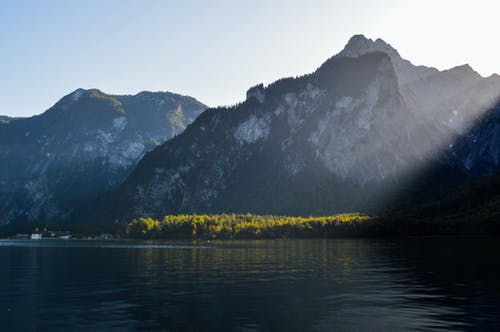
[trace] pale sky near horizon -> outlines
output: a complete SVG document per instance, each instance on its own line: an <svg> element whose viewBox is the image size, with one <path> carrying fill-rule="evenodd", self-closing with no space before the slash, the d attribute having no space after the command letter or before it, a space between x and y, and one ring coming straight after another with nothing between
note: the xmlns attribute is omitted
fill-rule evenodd
<svg viewBox="0 0 500 332"><path fill-rule="evenodd" d="M394 0L271 0L238 1L226 0L213 1L191 0L178 1L162 0L64 0L40 1L17 0L0 2L0 115L25 116L42 113L63 96L78 88L96 88L111 94L134 94L141 91L169 91L192 96L211 106L228 105L243 101L247 88L261 82L268 84L282 77L300 75L311 72L342 49L352 35L361 33L370 38L381 38L397 49L403 57L413 62L444 69L467 63L484 76L500 71L500 45L498 41L500 2L492 0L459 1L445 0L398 1Z"/></svg>

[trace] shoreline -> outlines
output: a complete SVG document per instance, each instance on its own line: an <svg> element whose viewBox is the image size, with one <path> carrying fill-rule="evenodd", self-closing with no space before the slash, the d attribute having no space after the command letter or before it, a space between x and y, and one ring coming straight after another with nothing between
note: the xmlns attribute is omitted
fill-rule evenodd
<svg viewBox="0 0 500 332"><path fill-rule="evenodd" d="M128 223L115 223L59 224L39 226L25 225L0 229L0 239L8 240L31 241L49 240L64 241L78 240L85 241L134 240L165 240L182 241L280 239L372 238L480 237L500 236L500 224L493 219L470 216L459 218L442 217L424 218L413 218L409 216L370 216L356 213L316 217L300 217L242 214L200 215L167 215L163 219L143 218L135 219Z"/></svg>

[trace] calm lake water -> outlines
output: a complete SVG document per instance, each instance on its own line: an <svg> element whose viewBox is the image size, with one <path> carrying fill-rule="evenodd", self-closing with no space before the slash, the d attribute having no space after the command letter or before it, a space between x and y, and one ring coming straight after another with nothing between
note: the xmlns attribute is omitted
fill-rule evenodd
<svg viewBox="0 0 500 332"><path fill-rule="evenodd" d="M94 331L98 330L223 331L277 331L438 330L442 329L465 330L500 330L500 239L470 238L454 239L429 238L425 239L371 240L297 240L183 243L61 241L0 241L0 331Z"/></svg>

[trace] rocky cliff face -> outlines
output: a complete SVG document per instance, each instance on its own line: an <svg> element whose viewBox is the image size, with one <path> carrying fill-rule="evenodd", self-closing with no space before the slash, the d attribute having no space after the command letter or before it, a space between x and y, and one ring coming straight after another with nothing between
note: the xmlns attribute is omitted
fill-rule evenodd
<svg viewBox="0 0 500 332"><path fill-rule="evenodd" d="M362 36L354 36L344 50L330 59L314 73L295 79L283 79L266 87L259 85L248 90L246 101L234 107L207 110L182 134L146 155L125 183L103 202L100 210L104 219L127 219L137 216L159 216L170 213L199 212L246 212L288 214L322 214L349 210L368 211L379 207L430 163L439 162L464 171L491 172L498 169L498 139L496 122L486 117L483 125L477 126L478 121L497 101L500 94L500 80L498 76L483 78L468 66L461 66L445 71L414 65L400 57L397 51L382 40L373 41ZM480 149L475 148L475 137L483 142Z"/></svg>
<svg viewBox="0 0 500 332"><path fill-rule="evenodd" d="M204 110L205 106L192 98L169 93L159 93L143 92L133 96L120 96L108 95L98 90L87 90L79 89L61 99L51 108L41 115L7 122L0 126L0 222L4 224L15 222L38 222L67 220L75 210L97 195L122 181L146 152L181 132Z"/></svg>
<svg viewBox="0 0 500 332"><path fill-rule="evenodd" d="M394 48L380 39L373 41L358 34L350 40L343 51L336 56L357 56L376 51L383 52L389 56L394 66L398 79L401 93L406 102L410 106L429 122L433 122L437 124L445 137L449 137L450 130L457 134L463 134L474 124L475 120L491 108L495 106L498 101L500 86L500 78L497 74L484 79L468 65L461 65L445 71L439 71L434 68L422 66L415 66L410 62L402 58Z"/></svg>

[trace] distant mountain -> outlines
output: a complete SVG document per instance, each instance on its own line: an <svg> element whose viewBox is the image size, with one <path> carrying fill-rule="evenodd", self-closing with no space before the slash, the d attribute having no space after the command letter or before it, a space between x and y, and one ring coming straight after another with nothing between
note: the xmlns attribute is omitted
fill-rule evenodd
<svg viewBox="0 0 500 332"><path fill-rule="evenodd" d="M98 195L124 180L136 164L145 153L183 131L206 107L193 98L166 92L142 92L136 95L109 95L95 89L87 90L79 89L59 100L51 109L38 116L11 121L7 118L0 128L0 223L60 221L72 218L74 212Z"/></svg>
<svg viewBox="0 0 500 332"><path fill-rule="evenodd" d="M470 164L487 165L488 171L482 166L476 169L485 175L498 170L498 141L496 123L485 120L489 133L471 134L471 129L496 103L500 94L500 77L494 76L483 78L467 65L444 71L422 66L415 66L402 58L394 48L380 39L374 41L359 35L353 37L341 52L327 61L313 73L302 77L282 79L266 87L259 85L248 90L246 101L236 106L207 110L184 132L146 155L125 182L102 200L98 214L102 220L125 220L138 216L160 216L173 213L206 212L243 212L310 215L349 211L378 211L388 205L430 164L442 165L465 179L472 175ZM454 153L454 144L469 136L480 137L487 152L475 149L476 143L463 142L464 152Z"/></svg>
<svg viewBox="0 0 500 332"><path fill-rule="evenodd" d="M18 117L12 117L0 115L0 124L4 124L10 122L14 120L21 119Z"/></svg>

